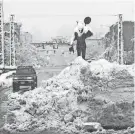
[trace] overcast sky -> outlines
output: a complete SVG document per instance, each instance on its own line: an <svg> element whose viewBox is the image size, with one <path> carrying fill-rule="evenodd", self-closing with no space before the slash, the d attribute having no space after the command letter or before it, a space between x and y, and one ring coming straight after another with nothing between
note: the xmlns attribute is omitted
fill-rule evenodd
<svg viewBox="0 0 135 134"><path fill-rule="evenodd" d="M90 25L95 35L107 32L108 28L107 26L109 26L113 24L118 20L117 16L113 16L120 13L123 14L123 20L133 20L133 9L134 5L133 0L80 0L3 0L4 2L4 17L5 21L9 21L9 15L11 14L15 14L15 20L18 22L22 23L22 31L27 31L33 34L34 41L44 41L50 39L50 37L59 36L70 36L72 33L77 20L83 20L86 16L90 16L92 19L92 21Z"/></svg>

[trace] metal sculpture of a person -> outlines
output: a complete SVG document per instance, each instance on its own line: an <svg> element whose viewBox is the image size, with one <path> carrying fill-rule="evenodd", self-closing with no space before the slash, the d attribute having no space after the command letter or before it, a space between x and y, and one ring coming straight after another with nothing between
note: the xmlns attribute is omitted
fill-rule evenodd
<svg viewBox="0 0 135 134"><path fill-rule="evenodd" d="M77 25L74 30L74 33L71 39L71 40L70 44L72 48L73 45L75 40L77 42L76 45L77 52L77 56L82 56L83 59L85 59L86 51L86 44L85 39L92 36L93 34L90 27L87 25L90 24L91 20L91 19L90 17L86 17L84 20L84 22L82 21L77 21Z"/></svg>

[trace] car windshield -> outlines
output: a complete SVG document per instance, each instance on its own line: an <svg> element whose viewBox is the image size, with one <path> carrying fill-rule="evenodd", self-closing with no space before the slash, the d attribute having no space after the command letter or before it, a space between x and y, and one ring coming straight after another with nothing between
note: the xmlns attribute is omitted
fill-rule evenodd
<svg viewBox="0 0 135 134"><path fill-rule="evenodd" d="M20 68L22 69L18 69L16 72L16 74L33 74L34 73L31 68Z"/></svg>

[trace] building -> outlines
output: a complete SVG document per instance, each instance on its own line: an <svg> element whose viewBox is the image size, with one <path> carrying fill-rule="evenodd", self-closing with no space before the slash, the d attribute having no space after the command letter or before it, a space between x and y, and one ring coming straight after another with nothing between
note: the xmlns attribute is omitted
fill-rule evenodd
<svg viewBox="0 0 135 134"><path fill-rule="evenodd" d="M14 23L14 28L15 32L14 35L15 43L16 43L20 42L20 36L21 26L23 26L19 23ZM6 22L5 24L4 22L4 34L5 40L9 41L10 37L10 22Z"/></svg>
<svg viewBox="0 0 135 134"><path fill-rule="evenodd" d="M5 22L4 25L4 46L5 54L4 52L5 63L6 65L10 65L9 60L10 62L10 49L11 51L10 46L10 22ZM19 23L16 23L15 21L14 26L14 37L15 47L19 45L20 45L20 36L21 26L23 26Z"/></svg>
<svg viewBox="0 0 135 134"><path fill-rule="evenodd" d="M21 35L20 39L21 37L21 43L24 44L32 43L32 35L28 32L22 32Z"/></svg>
<svg viewBox="0 0 135 134"><path fill-rule="evenodd" d="M123 27L123 43L124 51L124 55L128 55L124 57L125 63L127 63L126 59L127 60L128 58L126 57L134 57L134 42L132 40L134 37L134 22L130 21L125 21L122 23ZM116 51L115 55L117 52L117 48L118 38L118 27L117 23L113 25L110 28L109 32L107 33L106 34L104 38L104 45L106 50L107 48L108 50L111 52L108 52L108 56L112 56L108 58L110 59L114 56L110 50L111 50L110 48L109 50L108 48L114 47L112 48L115 48L113 49L112 50L114 50L115 49L115 53ZM133 58L131 63L131 60L129 64L133 63L134 59ZM129 56L128 53L132 54L132 56ZM114 61L114 59L111 60Z"/></svg>
<svg viewBox="0 0 135 134"><path fill-rule="evenodd" d="M124 47L124 51L129 51L134 49L134 45L132 41L131 40L134 36L134 22L128 21L124 21L123 24L123 39ZM105 47L109 47L109 43L110 44L115 41L115 45L117 48L117 42L118 28L117 24L114 24L116 25L112 25L110 28L110 30L105 36L105 41L106 39Z"/></svg>

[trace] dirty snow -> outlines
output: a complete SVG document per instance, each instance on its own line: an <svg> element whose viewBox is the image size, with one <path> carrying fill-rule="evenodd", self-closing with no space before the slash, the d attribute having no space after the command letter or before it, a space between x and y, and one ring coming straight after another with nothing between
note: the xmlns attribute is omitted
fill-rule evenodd
<svg viewBox="0 0 135 134"><path fill-rule="evenodd" d="M132 75L133 73L132 66L127 67L123 67L115 63L110 63L103 59L89 63L85 61L80 57L77 57L70 65L62 71L59 75L42 82L42 86L34 90L25 92L24 94L13 93L9 95L9 103L8 101L9 109L8 116L13 113L12 121L6 123L4 128L11 131L24 131L34 129L47 129L54 128L59 129L66 132L80 132L78 128L82 126L83 122L85 123L86 121L84 114L79 113L80 108L78 102L81 97L86 100L90 97L91 93L89 86L93 85L96 87L97 83L94 85L92 79L95 78L105 78L111 75L112 71L114 70L118 72L124 69L128 70ZM84 84L85 78L89 78L90 80L88 86ZM83 94L80 97L80 91ZM87 93L84 92L85 88L87 91ZM84 112L87 112L87 108L86 108ZM84 76L89 75L86 77ZM73 117L76 116L76 118Z"/></svg>

